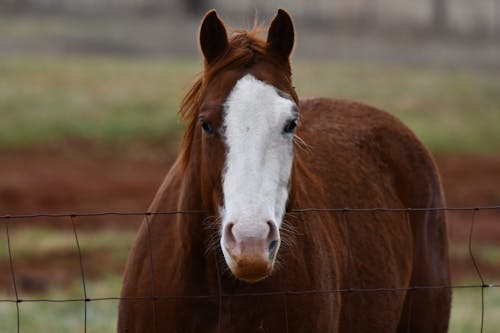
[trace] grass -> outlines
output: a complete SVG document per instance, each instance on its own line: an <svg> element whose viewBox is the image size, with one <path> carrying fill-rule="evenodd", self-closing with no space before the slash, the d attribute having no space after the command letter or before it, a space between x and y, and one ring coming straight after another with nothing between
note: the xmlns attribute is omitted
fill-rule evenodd
<svg viewBox="0 0 500 333"><path fill-rule="evenodd" d="M195 74L201 69L200 61L192 59L156 58L86 57L78 56L66 57L48 56L40 57L0 57L0 149L12 149L42 144L55 144L63 138L74 138L92 141L100 145L122 145L133 142L161 145L171 138L177 138L183 129L177 118L178 105ZM385 109L399 117L434 151L464 151L494 153L500 151L500 78L482 72L421 68L385 65L302 61L296 61L294 65L294 81L300 96L326 96L358 100Z"/></svg>
<svg viewBox="0 0 500 333"><path fill-rule="evenodd" d="M478 243L473 245L473 254L480 262L488 265L495 266L500 263L500 246L488 243ZM470 254L469 250L468 243L463 242L457 243L452 242L450 245L450 256L454 258L466 259L470 259Z"/></svg>
<svg viewBox="0 0 500 333"><path fill-rule="evenodd" d="M73 58L67 61L60 58L28 59L0 60L0 116L2 120L0 124L0 147L13 147L57 141L63 137L75 137L102 143L122 143L132 140L143 140L153 143L172 135L177 135L181 128L177 121L177 106L183 91L193 74L193 62L180 60L172 61L147 61L101 58Z"/></svg>
<svg viewBox="0 0 500 333"><path fill-rule="evenodd" d="M20 318L20 332L29 332L50 333L54 332L65 333L83 331L84 325L84 306L82 301L53 303L49 302L24 302L19 304ZM87 303L87 332L116 332L116 326L118 311L118 301L109 300L95 301ZM88 281L87 286L95 292L87 295L90 297L118 297L122 278L118 276L109 276L106 281ZM6 303L0 302L0 332L17 332L17 312L15 303ZM52 290L42 294L30 295L31 298L48 298L53 299L84 298L83 296L81 284L76 283L67 289L59 290ZM0 294L0 298L6 297Z"/></svg>
<svg viewBox="0 0 500 333"><path fill-rule="evenodd" d="M35 332L44 333L54 332L67 333L77 330L83 330L84 320L84 308L82 302L51 303L45 302L22 302L20 306L20 327L22 332ZM452 311L449 332L458 333L474 333L479 332L481 320L481 289L454 289ZM88 303L87 332L116 332L116 326L118 306L118 301L97 301ZM484 333L495 333L500 325L500 317L496 314L500 313L500 290L497 288L485 289L485 300ZM90 297L118 296L121 278L117 276L108 276L105 281L88 281L88 285L93 291ZM0 332L16 332L17 319L15 303L0 303ZM40 295L32 295L33 298L57 298L82 297L81 284L76 284L64 290L52 290ZM0 294L0 298L6 297Z"/></svg>
<svg viewBox="0 0 500 333"><path fill-rule="evenodd" d="M46 286L46 290L37 293L22 291L22 279L19 275L27 277L30 273L19 270L21 262L45 263L45 269L48 269L57 281L57 277L69 273L70 269L65 265L66 261L61 261L61 254L72 255L74 261L78 261L76 243L72 228L58 229L30 225L26 227L11 228L10 233L11 245L20 295L24 299L81 299L85 296L79 275L61 286L51 281ZM86 289L88 298L109 297L119 297L122 279L121 272L136 232L134 228L108 229L89 229L83 228L77 231L83 257L83 263L86 268ZM24 302L19 304L20 314L20 331L45 333L54 332L68 332L83 331L84 323L84 304L78 300L70 302ZM104 301L94 301L87 304L87 332L115 332L118 308L118 301L106 300ZM0 302L0 332L17 332L17 315L16 304L11 302ZM8 262L9 256L6 244L0 247L0 263ZM0 299L15 299L13 291L5 292L5 286L1 286ZM95 272L90 278L87 269ZM33 244L36 244L36 251L33 251ZM102 257L96 257L99 252ZM1 231L0 236L5 237Z"/></svg>
<svg viewBox="0 0 500 333"><path fill-rule="evenodd" d="M34 259L49 263L55 260L54 253L74 253L76 248L74 236L71 228L60 229L29 225L25 227L19 227L10 229L10 237L16 265L23 261L30 262ZM22 332L72 332L83 329L84 321L84 307L82 301L57 303L43 302L24 302L20 304L20 328ZM133 228L107 229L94 229L80 228L78 234L84 257L84 265L89 264L91 260L96 264L102 263L102 258L96 258L95 253L114 253L111 263L124 263L131 243L136 232ZM479 332L481 316L481 290L476 288L472 289L458 289L453 290L452 316L449 333L470 333ZM88 302L87 332L115 332L116 328L118 301L104 300ZM87 293L90 298L103 297L118 297L121 284L121 274L114 269L99 268L100 275L86 278ZM50 283L48 289L42 292L22 295L26 299L46 298L51 299L79 299L84 297L81 281L76 277L69 285L61 286ZM484 290L485 310L484 332L495 332L500 324L500 317L496 315L500 310L500 288L489 288ZM15 303L7 302L0 302L0 332L17 332L17 315ZM499 256L498 247L486 244L474 247L476 256L481 262L497 264ZM467 243L460 243L451 248L451 253L454 258L468 257ZM0 246L0 261L8 261L7 245ZM0 299L14 298L13 292L0 291ZM59 271L54 271L55 276L68 268L59 265L47 265ZM477 279L472 282L468 281L456 282L460 285L477 284ZM33 251L33 244L36 244L37 252ZM0 236L5 237L1 231Z"/></svg>
<svg viewBox="0 0 500 333"><path fill-rule="evenodd" d="M455 289L453 294L452 311L449 333L471 333L480 332L481 322L481 289ZM484 290L484 311L483 333L493 333L497 331L500 326L500 318L497 313L500 313L500 291L497 287Z"/></svg>
<svg viewBox="0 0 500 333"><path fill-rule="evenodd" d="M61 253L72 253L77 250L75 237L72 229L69 228L61 230L32 226L12 229L9 231L11 243L11 248L16 261L35 259L47 260L52 254ZM119 231L109 228L96 230L88 229L78 230L78 236L80 245L83 252L103 251L112 254L114 261L124 262L130 246L136 234L136 230L124 228ZM7 260L9 255L7 245L0 247L0 261ZM36 251L33 250L33 244L36 244ZM2 232L0 232L1 237L5 237Z"/></svg>

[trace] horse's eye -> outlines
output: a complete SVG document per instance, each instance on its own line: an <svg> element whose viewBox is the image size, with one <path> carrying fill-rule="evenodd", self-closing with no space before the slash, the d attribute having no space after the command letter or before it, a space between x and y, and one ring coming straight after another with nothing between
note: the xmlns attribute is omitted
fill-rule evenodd
<svg viewBox="0 0 500 333"><path fill-rule="evenodd" d="M201 123L202 129L208 134L209 134L213 133L213 129L211 125L206 121L203 119L202 118Z"/></svg>
<svg viewBox="0 0 500 333"><path fill-rule="evenodd" d="M297 118L290 120L285 124L283 131L285 133L292 133L296 127L297 125Z"/></svg>

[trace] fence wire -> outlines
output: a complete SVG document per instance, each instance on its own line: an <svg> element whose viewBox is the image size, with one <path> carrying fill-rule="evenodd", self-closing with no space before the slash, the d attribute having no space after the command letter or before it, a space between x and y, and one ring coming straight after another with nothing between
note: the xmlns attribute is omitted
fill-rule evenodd
<svg viewBox="0 0 500 333"><path fill-rule="evenodd" d="M485 289L494 288L499 288L500 284L488 283L481 270L475 255L473 244L473 237L478 211L500 211L500 205L494 206L457 207L411 208L302 208L290 210L288 213L304 214L309 213L342 213L344 227L346 231L347 257L347 270L351 270L352 258L348 214L358 212L398 212L406 214L406 223L410 224L410 212L471 212L471 216L468 235L468 254L480 283L481 284L441 285L434 285L385 288L356 288L349 286L339 289L316 289L295 291L288 288L288 278L284 279L285 286L284 291L250 292L244 293L224 293L222 288L221 269L216 260L215 265L217 275L218 293L214 294L190 295L156 295L152 235L150 217L156 215L181 215L204 214L204 211L198 210L147 212L120 212L116 211L88 213L46 214L32 214L0 215L0 220L4 221L10 273L15 298L0 299L0 303L16 303L16 310L17 332L20 333L20 304L41 302L54 303L80 302L84 304L83 332L87 333L87 304L91 302L114 301L134 301L147 300L151 301L184 299L188 300L213 299L218 301L218 327L220 333L223 317L222 304L226 298L281 296L285 299L285 324L286 332L289 332L288 313L288 296L306 295L317 295L339 293L365 292L374 293L397 292L407 292L410 300L413 292L419 290L442 289L481 289L481 315L479 332L483 333L484 325L485 303L484 297ZM137 297L118 296L100 297L88 297L82 251L77 230L78 217L102 217L104 216L143 216L146 224L150 266L151 270L151 296ZM53 218L70 221L78 254L80 273L83 291L83 297L78 298L20 298L16 278L14 260L10 230L10 225L20 219L41 219L43 218ZM154 332L157 332L156 325L156 305L154 301L152 315ZM288 273L288 263L284 263L285 277ZM408 333L410 330L410 315L408 321ZM411 300L409 305L411 309Z"/></svg>

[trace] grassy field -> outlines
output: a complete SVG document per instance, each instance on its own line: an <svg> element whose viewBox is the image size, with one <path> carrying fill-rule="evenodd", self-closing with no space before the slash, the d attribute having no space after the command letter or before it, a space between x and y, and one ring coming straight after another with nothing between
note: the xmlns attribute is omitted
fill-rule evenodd
<svg viewBox="0 0 500 333"><path fill-rule="evenodd" d="M177 138L182 128L177 119L178 104L194 76L201 68L200 61L191 59L76 57L5 57L0 59L0 149L13 148L41 144L55 144L62 138L82 139L104 145L142 141L149 144L165 144L166 139ZM295 84L300 96L324 96L357 100L385 109L399 117L416 132L433 151L469 151L491 153L500 151L500 77L469 71L464 71L367 64L296 61L294 65Z"/></svg>
<svg viewBox="0 0 500 333"><path fill-rule="evenodd" d="M194 76L201 68L200 60L171 58L51 57L0 57L0 150L12 150L39 145L58 146L63 139L89 141L101 147L124 147L137 142L152 146L174 145L183 127L177 119L178 104ZM358 100L385 109L399 117L416 132L432 150L442 152L476 152L494 154L500 152L500 77L481 72L367 64L296 61L294 65L294 80L300 96L326 96ZM55 258L64 259L63 253L73 256L73 266L49 265L43 276L43 290L22 295L28 298L82 298L82 287L79 279L74 237L70 229L57 230L31 227L12 231L13 247L16 263L20 263L19 274ZM87 286L90 297L117 296L120 288L122 267L135 231L127 229L84 230L79 233L84 255L84 262L94 273L88 275ZM78 329L83 330L83 306L80 302L68 303L20 303L21 332L73 332ZM451 333L479 332L481 313L480 289L461 289L454 292ZM88 332L111 332L116 329L117 301L99 301L88 303ZM500 322L500 289L485 289L485 332L496 332ZM16 332L16 304L0 302L0 332ZM485 263L496 265L500 256L499 247L491 245L477 246L477 254ZM467 243L452 245L451 254L459 258L468 258ZM0 242L0 263L4 264L9 260L5 242ZM50 273L68 271L72 267L74 276L66 277ZM0 298L13 298L12 294L1 288ZM5 238L0 230L0 240Z"/></svg>

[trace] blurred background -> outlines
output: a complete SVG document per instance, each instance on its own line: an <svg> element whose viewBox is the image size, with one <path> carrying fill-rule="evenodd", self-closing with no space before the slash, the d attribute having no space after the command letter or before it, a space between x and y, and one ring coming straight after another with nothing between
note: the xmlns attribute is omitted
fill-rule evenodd
<svg viewBox="0 0 500 333"><path fill-rule="evenodd" d="M357 100L386 110L403 120L433 152L442 175L448 206L455 207L500 204L500 0L292 0L288 1L206 0L0 0L0 214L118 211L145 211L174 158L183 126L176 117L179 103L202 64L197 42L198 24L207 9L215 8L228 25L238 28L251 28L255 19L267 26L279 7L289 10L296 24L296 46L292 60L295 85L300 96L321 96ZM82 298L80 268L71 221L44 218L9 221L11 248L18 291L22 298ZM76 218L89 297L118 296L123 266L131 243L141 219L137 217ZM21 330L27 332L72 332L83 329L83 303L54 303L20 303ZM487 283L498 283L500 279L500 215L498 211L479 211L474 218L473 250ZM469 252L470 211L449 213L453 284L479 283ZM481 312L481 289L455 289L451 332L479 332ZM113 332L115 327L117 302L107 301L88 303L88 332ZM3 218L0 233L0 299L15 299ZM495 332L500 325L500 291L494 288L485 290L485 332ZM0 302L0 332L16 332L16 304Z"/></svg>

